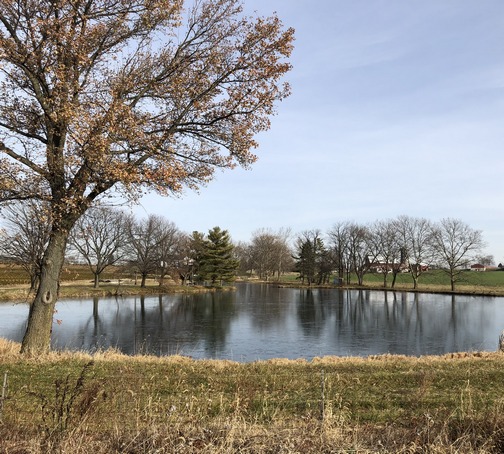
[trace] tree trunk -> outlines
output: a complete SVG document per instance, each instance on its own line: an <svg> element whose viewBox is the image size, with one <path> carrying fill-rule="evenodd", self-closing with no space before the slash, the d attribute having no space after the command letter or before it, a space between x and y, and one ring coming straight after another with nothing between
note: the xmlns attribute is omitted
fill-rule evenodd
<svg viewBox="0 0 504 454"><path fill-rule="evenodd" d="M33 274L31 275L30 276L30 286L29 293L30 293L36 289L37 287L39 277L38 274Z"/></svg>
<svg viewBox="0 0 504 454"><path fill-rule="evenodd" d="M395 287L395 285L398 273L394 271L393 274L393 279L391 284L391 288L394 289Z"/></svg>
<svg viewBox="0 0 504 454"><path fill-rule="evenodd" d="M414 274L412 274L413 282L413 289L417 289L418 287L418 277Z"/></svg>
<svg viewBox="0 0 504 454"><path fill-rule="evenodd" d="M165 275L166 277L167 271L164 267L162 268L161 268L160 272L159 285L160 287L164 285Z"/></svg>
<svg viewBox="0 0 504 454"><path fill-rule="evenodd" d="M30 307L26 332L22 343L21 352L31 355L35 355L47 352L50 348L50 344L54 311L59 292L60 275L63 267L68 232L54 231L51 235L44 257L38 289L35 298Z"/></svg>
<svg viewBox="0 0 504 454"><path fill-rule="evenodd" d="M99 288L99 280L100 274L97 272L95 272L94 275L94 287L95 289Z"/></svg>

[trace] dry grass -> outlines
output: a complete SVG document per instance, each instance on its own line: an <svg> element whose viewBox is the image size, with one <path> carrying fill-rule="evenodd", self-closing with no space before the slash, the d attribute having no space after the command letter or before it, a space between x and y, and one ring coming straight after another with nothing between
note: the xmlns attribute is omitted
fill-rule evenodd
<svg viewBox="0 0 504 454"><path fill-rule="evenodd" d="M87 281L81 281L63 282L60 288L59 298L83 298L137 295L156 295L170 293L189 293L206 292L211 291L207 288L196 286L184 286L173 284L161 286L156 282L151 280L145 288L141 288L137 285L131 284L103 284L98 288L93 288L92 284ZM19 302L28 302L33 298L34 294L29 292L28 285L20 284L20 285L5 287L0 287L0 301Z"/></svg>
<svg viewBox="0 0 504 454"><path fill-rule="evenodd" d="M128 357L112 349L94 354L83 353L53 352L33 358L21 357L18 344L0 339L0 453L24 454L61 453L209 453L493 453L504 452L504 355L496 353L466 353L416 358L385 355L365 358L325 357L310 361L281 359L241 364L230 361L192 360L183 356L157 357ZM79 272L61 286L62 297L126 294L139 294L139 287L131 284L104 285L96 291ZM11 285L0 289L0 299L23 300L29 298L26 285ZM144 293L160 293L160 287L153 281ZM185 291L189 289L171 286L163 291ZM502 287L489 290L503 293ZM7 387L1 387L6 376Z"/></svg>
<svg viewBox="0 0 504 454"><path fill-rule="evenodd" d="M192 360L183 356L163 357L127 357L113 350L94 354L55 352L36 358L26 358L18 354L19 344L0 340L0 379L8 375L8 390L0 416L0 453L212 453L414 453L492 453L504 450L504 420L503 411L504 355L495 353L465 353L435 357L412 358L387 355L365 358L324 357L309 361L274 360L242 364L230 361Z"/></svg>
<svg viewBox="0 0 504 454"><path fill-rule="evenodd" d="M164 286L160 287L158 282L155 278L147 279L147 288L140 288L133 274L119 267L109 267L102 277L106 282L102 283L98 289L93 289L93 276L88 267L83 265L70 265L63 270L60 293L61 298L150 294L209 291L207 288L179 286L167 276ZM467 271L458 283L456 293L479 295L504 296L504 272L498 271L491 271L484 273L477 273ZM27 274L20 266L11 264L0 264L0 301L29 301L33 295L28 294L29 278ZM418 291L434 293L452 293L445 273L436 270L422 275ZM382 275L366 274L364 282L364 289L383 289ZM398 291L413 291L411 279L409 275L400 274L394 289ZM292 286L299 287L301 283L296 278L298 273L288 273L282 277L281 282L274 285ZM350 288L358 288L356 284L352 284ZM335 286L326 285L329 289Z"/></svg>
<svg viewBox="0 0 504 454"><path fill-rule="evenodd" d="M118 267L111 267L102 275L103 281L97 289L93 287L94 278L88 267L81 265L70 265L63 270L59 298L96 297L160 294L167 293L192 293L210 290L196 286L185 286L179 285L167 277L164 285L160 286L158 280L153 278L147 279L145 288L140 288L139 281L135 282L134 276ZM0 301L21 302L26 302L31 300L35 294L29 292L29 276L20 266L0 264Z"/></svg>

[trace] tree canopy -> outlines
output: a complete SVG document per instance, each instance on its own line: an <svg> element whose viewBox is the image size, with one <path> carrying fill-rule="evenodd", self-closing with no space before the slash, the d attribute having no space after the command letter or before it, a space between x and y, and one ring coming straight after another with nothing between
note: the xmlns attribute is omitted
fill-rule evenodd
<svg viewBox="0 0 504 454"><path fill-rule="evenodd" d="M3 200L35 197L49 200L62 211L81 211L94 199L113 186L134 198L141 194L140 187L152 188L164 194L179 191L185 186L195 187L208 181L216 167L231 167L237 163L247 165L256 159L251 151L256 145L253 136L269 127L268 117L274 113L274 102L289 94L289 87L278 82L291 66L285 60L292 48L293 30L284 31L277 17L253 19L241 17L242 7L237 0L216 0L196 3L197 7L183 14L187 22L182 26L183 1L109 0L0 0L0 7L0 160L0 193Z"/></svg>

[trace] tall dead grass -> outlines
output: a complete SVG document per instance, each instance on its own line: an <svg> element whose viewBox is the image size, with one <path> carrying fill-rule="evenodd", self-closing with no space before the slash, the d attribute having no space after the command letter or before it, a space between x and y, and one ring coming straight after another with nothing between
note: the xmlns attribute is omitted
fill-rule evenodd
<svg viewBox="0 0 504 454"><path fill-rule="evenodd" d="M0 377L8 373L9 385L0 420L0 453L104 453L350 453L495 453L504 451L504 397L501 390L504 379L504 355L496 353L470 353L416 358L388 355L359 358L326 357L308 361L273 360L241 364L230 361L193 360L180 356L159 358L149 356L129 357L112 350L91 355L84 353L54 352L35 358L20 356L18 344L0 339Z"/></svg>
<svg viewBox="0 0 504 454"><path fill-rule="evenodd" d="M486 454L503 452L504 440L501 420L497 427L483 422L459 424L453 428L449 421L433 422L424 414L415 424L358 425L342 424L338 422L321 422L313 418L274 422L268 425L251 423L242 418L217 419L211 423L196 420L183 422L177 421L164 424L146 421L138 428L125 430L118 424L114 430L100 431L83 423L57 437L47 438L41 432L7 424L0 425L0 453L25 453L42 454L51 453L99 454L122 453L206 453L210 454L235 453L353 453L473 453Z"/></svg>

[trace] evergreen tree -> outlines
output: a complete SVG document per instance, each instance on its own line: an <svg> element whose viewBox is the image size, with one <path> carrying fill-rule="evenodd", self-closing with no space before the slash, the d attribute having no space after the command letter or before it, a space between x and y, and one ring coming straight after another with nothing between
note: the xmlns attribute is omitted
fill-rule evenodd
<svg viewBox="0 0 504 454"><path fill-rule="evenodd" d="M200 282L205 279L201 275L200 270L204 255L206 242L204 233L203 233L194 230L189 239L189 258L191 261L193 277L196 282Z"/></svg>
<svg viewBox="0 0 504 454"><path fill-rule="evenodd" d="M199 269L200 278L210 281L214 286L218 281L221 285L223 281L231 281L235 279L236 273L239 263L233 256L233 250L234 248L227 230L221 230L220 227L215 227L209 231L205 244L205 246L200 260Z"/></svg>
<svg viewBox="0 0 504 454"><path fill-rule="evenodd" d="M296 270L300 275L299 277L303 283L306 281L309 286L315 283L319 285L328 282L333 265L329 251L325 247L319 231L306 231L298 238L297 245L297 251L298 255L294 258L296 262Z"/></svg>

